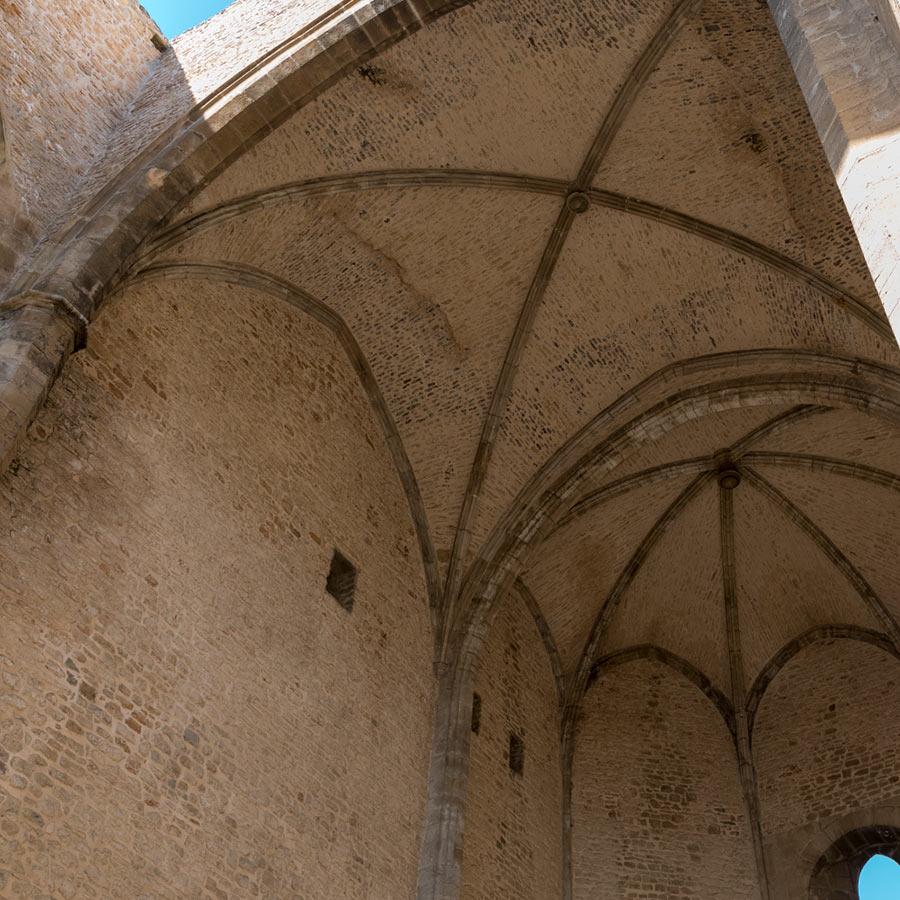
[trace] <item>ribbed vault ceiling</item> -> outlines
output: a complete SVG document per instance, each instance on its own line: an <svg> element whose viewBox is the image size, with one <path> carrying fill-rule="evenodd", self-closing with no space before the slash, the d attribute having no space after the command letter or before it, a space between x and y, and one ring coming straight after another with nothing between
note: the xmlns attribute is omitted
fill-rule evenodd
<svg viewBox="0 0 900 900"><path fill-rule="evenodd" d="M744 375L778 373L783 359L836 355L898 365L898 353L767 7L754 2L478 1L439 20L344 78L241 158L146 242L131 276L174 292L193 280L251 286L297 306L335 329L376 405L418 522L435 608L449 609L502 530L524 489L579 443L572 438L615 403L649 404L708 383L708 368L675 365L714 354L743 353ZM764 400L702 401L673 425L622 443L613 461L582 479L520 566L518 585L544 626L554 665L569 679L601 662L649 645L727 694L730 672L722 602L730 583L742 611L746 691L780 648L814 627L839 626L887 634L900 611L900 569L884 536L898 533L900 432L889 417L802 401L794 388ZM725 525L717 475L725 449L742 476ZM723 527L734 538L734 569L722 572ZM766 347L790 351L778 358L753 353Z"/></svg>

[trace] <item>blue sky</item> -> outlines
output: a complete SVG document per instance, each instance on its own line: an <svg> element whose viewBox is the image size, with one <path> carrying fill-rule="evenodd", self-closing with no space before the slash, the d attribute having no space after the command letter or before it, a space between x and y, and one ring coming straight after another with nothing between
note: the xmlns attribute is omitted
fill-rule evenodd
<svg viewBox="0 0 900 900"><path fill-rule="evenodd" d="M900 896L900 865L886 857L877 854L864 866L859 881L859 894L860 900L898 900Z"/></svg>
<svg viewBox="0 0 900 900"><path fill-rule="evenodd" d="M158 24L165 36L171 38L215 14L230 4L230 0L141 0L142 5Z"/></svg>

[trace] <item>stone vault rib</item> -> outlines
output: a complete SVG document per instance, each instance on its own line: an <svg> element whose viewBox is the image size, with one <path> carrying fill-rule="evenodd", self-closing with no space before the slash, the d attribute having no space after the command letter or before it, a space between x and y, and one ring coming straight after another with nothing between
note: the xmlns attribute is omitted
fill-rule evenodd
<svg viewBox="0 0 900 900"><path fill-rule="evenodd" d="M745 801L750 819L755 857L764 899L768 894L768 881L762 847L755 772L751 752L752 715L748 714L740 642L733 541L733 509L731 492L720 486L720 528L723 558L723 593L726 615L729 661L734 701L717 702L733 735ZM695 480L706 483L714 477L715 456L685 460L654 467L606 486L572 507L560 525L608 498L636 487L645 481L702 470ZM801 404L771 418L754 428L731 445L728 456L736 461L751 453L748 448L761 439L808 418L825 412L828 408L810 404ZM591 665L583 690L579 694L574 682L570 687L563 725L563 756L564 778L570 779L573 728L581 696L600 665L608 660L632 657L634 648L626 648L601 659ZM862 466L866 476L880 480L886 475L893 485L893 475ZM670 519L672 511L693 487L693 482L662 516L660 521ZM629 572L640 549L620 576L632 580L637 569ZM699 687L710 696L703 684L709 680L695 669L687 677L700 676ZM566 823L570 821L568 779L565 784ZM563 838L568 853L568 829ZM653 536L654 526L644 543ZM669 651L659 650L664 655Z"/></svg>
<svg viewBox="0 0 900 900"><path fill-rule="evenodd" d="M735 732L734 707L726 694L716 687L704 673L686 659L664 648L651 644L642 644L622 648L599 658L590 669L589 684L607 668L640 659L656 660L675 670L695 685L713 703L734 738Z"/></svg>
<svg viewBox="0 0 900 900"><path fill-rule="evenodd" d="M553 675L556 688L558 703L561 709L563 705L565 696L565 680L560 656L551 631L547 623L539 604L530 589L521 579L517 579L514 586L531 613L542 639Z"/></svg>
<svg viewBox="0 0 900 900"><path fill-rule="evenodd" d="M653 37L636 63L631 70L617 94L591 147L586 156L575 182L581 190L587 190L592 182L623 123L641 90L679 31L699 4L699 0L680 0Z"/></svg>
<svg viewBox="0 0 900 900"><path fill-rule="evenodd" d="M409 506L418 541L427 587L432 625L436 639L439 632L440 610L440 578L424 505L414 473L403 443L368 361L343 319L329 307L295 285L268 272L250 266L231 263L195 261L156 265L143 270L131 278L130 284L177 280L194 279L245 286L289 303L332 331L344 349L381 427Z"/></svg>
<svg viewBox="0 0 900 900"><path fill-rule="evenodd" d="M554 530L561 528L605 502L646 484L665 479L712 470L715 466L715 456L712 455L670 462L652 467L610 483L587 495L572 506L556 525ZM823 412L828 408L800 405L771 418L746 434L729 448L729 456L735 460L744 458L746 454L744 448L772 433L813 415Z"/></svg>
<svg viewBox="0 0 900 900"><path fill-rule="evenodd" d="M588 191L607 151L638 94L698 0L679 1L639 57L616 96L583 162L558 215L517 321L488 410L463 501L448 569L444 595L445 635L450 633L453 608L460 586L477 505L520 361L548 284L561 253L575 217L589 208Z"/></svg>
<svg viewBox="0 0 900 900"><path fill-rule="evenodd" d="M613 470L626 450L653 440L672 428L687 415L747 405L798 403L804 407L835 406L861 410L897 423L900 419L900 372L887 365L836 354L778 348L767 348L711 354L673 363L647 377L580 428L530 478L496 524L466 578L459 600L461 607L440 672L439 714L435 726L436 754L432 756L419 900L453 900L458 890L469 724L467 719L475 659L490 628L502 592L513 583L533 547L541 540L591 473ZM703 383L673 391L682 378L703 376ZM564 896L570 898L569 892L564 879Z"/></svg>
<svg viewBox="0 0 900 900"><path fill-rule="evenodd" d="M854 625L835 625L829 624L814 627L791 640L770 659L757 676L747 696L746 707L751 743L755 718L760 704L768 688L781 669L801 650L819 641L839 639L848 639L871 644L900 660L900 653L887 635L875 630Z"/></svg>
<svg viewBox="0 0 900 900"><path fill-rule="evenodd" d="M417 188L421 187L505 190L564 197L569 187L563 180L493 170L401 168L325 176L313 179L293 182L245 194L158 230L142 247L137 261L157 255L193 236L258 210L277 208L306 198L373 190Z"/></svg>
<svg viewBox="0 0 900 900"><path fill-rule="evenodd" d="M710 469L711 457L706 456L679 460L654 466L612 482L589 494L572 506L569 510L558 522L554 530L564 527L604 503L630 491L651 483L681 476L702 474Z"/></svg>
<svg viewBox="0 0 900 900"><path fill-rule="evenodd" d="M602 605L589 633L580 657L578 665L567 691L566 716L570 729L574 724L574 715L586 687L592 665L603 636L626 590L631 584L651 552L663 535L672 525L678 516L713 478L714 473L704 471L695 477L658 518L644 537L619 575Z"/></svg>
<svg viewBox="0 0 900 900"><path fill-rule="evenodd" d="M858 594L876 618L883 624L885 631L896 648L900 651L900 627L881 599L862 574L822 529L775 486L752 468L743 466L741 471L751 485L812 539L827 558L832 562Z"/></svg>
<svg viewBox="0 0 900 900"><path fill-rule="evenodd" d="M825 472L864 480L894 490L900 491L900 475L863 464L825 456L789 452L767 451L749 451L742 456L743 461L748 464L752 463L803 468L815 472Z"/></svg>
<svg viewBox="0 0 900 900"><path fill-rule="evenodd" d="M768 900L770 894L763 846L757 780L751 749L749 724L746 710L745 681L740 625L735 552L735 530L733 496L734 485L719 479L719 515L725 632L727 644L732 705L735 712L735 744L740 781L747 813L762 900Z"/></svg>
<svg viewBox="0 0 900 900"><path fill-rule="evenodd" d="M11 297L29 291L63 295L89 319L93 317L98 295L133 250L147 227L174 213L243 154L343 74L444 15L469 4L473 0L381 0L377 2L341 1L229 78L188 109L178 109L179 117L132 159L79 209L64 209L55 225L51 226L4 296Z"/></svg>
<svg viewBox="0 0 900 900"><path fill-rule="evenodd" d="M127 266L127 270L143 268L159 255L200 233L262 209L274 209L300 199L369 190L440 187L506 190L551 196L565 196L572 186L564 180L493 170L407 168L376 170L360 173L325 176L309 180L292 182L243 195L158 230L142 244ZM810 287L855 317L881 337L893 340L891 328L885 319L835 282L786 255L738 233L675 210L622 194L594 188L588 191L592 204L652 221L688 233L762 263L777 272Z"/></svg>
<svg viewBox="0 0 900 900"><path fill-rule="evenodd" d="M574 753L575 724L581 701L589 683L593 660L603 634L621 599L654 546L683 510L713 478L711 473L703 472L695 477L653 524L618 577L607 597L593 625L572 680L567 689L560 736L563 780L563 900L572 900L573 895L571 850L572 819L571 814L572 776Z"/></svg>
<svg viewBox="0 0 900 900"><path fill-rule="evenodd" d="M620 397L572 435L524 485L515 503L503 513L466 577L462 597L468 604L466 617L456 624L455 636L465 644L469 634L478 635L500 589L521 567L525 554L553 528L565 499L576 494L583 481L600 467L611 471L627 448L636 446L673 427L677 419L698 406L711 411L744 405L790 401L805 397L810 410L825 406L858 409L896 423L900 420L900 370L878 363L847 356L803 350L765 348L712 354L680 361L662 368ZM659 387L705 372L713 381L676 392L644 408L642 413L627 419L630 408L654 397ZM780 365L780 371L759 372L756 367Z"/></svg>
<svg viewBox="0 0 900 900"><path fill-rule="evenodd" d="M605 190L594 189L590 193L592 202L669 226L704 238L709 241L761 262L770 268L809 286L849 313L890 343L894 342L893 331L884 314L873 310L858 298L818 272L761 243L732 231L665 207Z"/></svg>
<svg viewBox="0 0 900 900"><path fill-rule="evenodd" d="M644 479L654 480L680 474L696 473L696 477L656 522L620 575L609 596L616 594L620 580L625 579L630 584L653 545L661 535L660 522L667 528L672 517L682 510L702 485L709 482L715 474L717 463L715 454L701 459L685 460L652 468L620 480L600 489L573 506L561 521L565 522L585 513L604 500L636 486ZM726 452L729 459L737 461L748 445L776 431L822 410L818 407L804 404L792 408L771 418L752 429L732 444ZM570 689L569 706L577 705L584 690L576 691L576 683L587 676L602 635L611 618L613 610L607 611L609 597L601 609L584 650ZM649 539L651 544L642 551Z"/></svg>

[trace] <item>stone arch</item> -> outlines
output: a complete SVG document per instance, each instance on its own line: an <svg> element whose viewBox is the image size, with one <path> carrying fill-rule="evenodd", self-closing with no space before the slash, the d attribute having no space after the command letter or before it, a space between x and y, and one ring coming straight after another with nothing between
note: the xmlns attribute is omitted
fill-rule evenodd
<svg viewBox="0 0 900 900"><path fill-rule="evenodd" d="M304 181L295 181L230 199L154 233L141 248L139 257L134 263L135 270L190 237L261 209L275 208L312 197L329 194L408 186L440 188L455 187L479 187L564 197L569 188L569 183L558 179L510 173L460 169L390 169L319 177ZM735 249L802 284L811 285L829 301L846 309L877 334L892 340L892 332L882 318L830 280L790 258L737 233L708 223L691 216L606 190L592 189L589 193L592 203L631 215L651 219L668 227L699 235L711 243Z"/></svg>
<svg viewBox="0 0 900 900"><path fill-rule="evenodd" d="M735 734L734 712L731 702L722 691L715 687L705 675L687 660L663 648L654 645L647 644L638 646L627 647L609 654L597 660L591 668L587 688L607 669L637 660L653 660L670 668L696 687L713 705L728 727L730 732Z"/></svg>
<svg viewBox="0 0 900 900"><path fill-rule="evenodd" d="M653 656L643 656L605 669L588 690L578 729L572 767L572 900L598 896L660 895L758 897L759 891L731 734L717 710L682 673ZM655 831L652 846L638 840L649 826Z"/></svg>
<svg viewBox="0 0 900 900"><path fill-rule="evenodd" d="M883 651L874 641L836 637L814 640L795 653L774 677L756 714L752 748L759 787L762 832L774 896L808 896L811 876L831 842L852 830L871 826L900 824L897 796L900 773L894 754L900 731L896 718L883 713L886 708L894 708L900 697L900 668L895 655Z"/></svg>
<svg viewBox="0 0 900 900"><path fill-rule="evenodd" d="M755 717L767 690L783 667L795 656L813 643L837 639L857 641L873 645L900 660L900 651L896 648L887 635L870 629L851 625L825 625L815 627L799 635L775 654L758 675L748 694L747 701L747 710L751 736Z"/></svg>
<svg viewBox="0 0 900 900"><path fill-rule="evenodd" d="M565 513L567 500L573 497L587 477L602 470L612 471L626 451L660 436L684 418L739 406L793 403L856 409L900 425L900 372L888 366L836 355L766 349L701 356L665 367L622 396L570 438L526 484L514 505L502 516L466 575L460 595L456 630L450 641L452 655L467 656L466 644L481 633L494 599L503 595L524 564L527 554L537 547ZM680 382L687 386L673 392L671 386Z"/></svg>
<svg viewBox="0 0 900 900"><path fill-rule="evenodd" d="M475 664L503 597L543 537L552 531L590 473L613 469L626 450L663 433L683 417L736 406L794 403L857 409L900 425L900 373L890 367L853 358L809 352L767 349L701 356L663 368L617 400L567 441L521 491L516 504L505 513L467 574L439 670L441 681L435 727L435 745L443 751L432 758L421 886L442 872L458 880L457 857L465 799L470 698ZM571 729L589 671L588 665L570 687L565 703L564 742L571 739ZM678 384L692 386L672 391Z"/></svg>
<svg viewBox="0 0 900 900"><path fill-rule="evenodd" d="M66 223L40 241L23 266L21 248L11 247L5 253L12 279L0 293L0 339L14 365L0 384L0 469L6 470L22 437L71 351L84 346L87 327L105 295L115 286L116 274L127 270L129 257L154 228L176 213L190 198L296 111L347 72L445 14L467 4L471 0L375 0L361 5L342 1L230 77L195 104L189 91L174 91L168 125L87 201L82 195L59 216Z"/></svg>
<svg viewBox="0 0 900 900"><path fill-rule="evenodd" d="M398 430L366 357L346 323L336 312L316 298L291 283L264 271L232 263L185 263L163 264L146 269L128 282L130 286L156 282L196 280L244 286L290 304L315 321L323 325L337 337L382 429L386 444L405 494L416 533L427 585L433 632L438 636L440 620L440 578L424 505L415 475Z"/></svg>
<svg viewBox="0 0 900 900"><path fill-rule="evenodd" d="M62 297L89 322L107 287L150 230L178 210L192 196L291 115L333 83L337 78L443 15L466 4L471 0L393 0L356 5L342 2L257 59L174 120L160 137L150 143L77 213L77 221L48 238L30 267L13 282L6 296L34 292Z"/></svg>
<svg viewBox="0 0 900 900"><path fill-rule="evenodd" d="M900 863L900 827L889 825L871 825L854 829L833 842L816 863L809 884L808 900L859 900L858 885L861 870L870 857L878 853Z"/></svg>
<svg viewBox="0 0 900 900"><path fill-rule="evenodd" d="M360 856L389 861L376 883L386 896L413 896L435 691L428 675L433 653L422 572L412 544L409 513L378 424L336 335L285 303L275 304L261 292L190 282L173 291L149 284L134 288L134 296L106 306L96 320L92 353L73 357L22 454L19 473L7 475L5 496L12 520L43 522L58 535L68 526L103 529L105 537L82 547L62 539L53 544L48 577L64 590L29 577L26 591L4 596L5 653L14 652L54 702L80 704L84 760L127 731L150 752L151 735L166 736L166 754L200 753L229 778L221 800L194 815L196 826L214 820L216 862L199 860L180 882L179 894L200 897L209 874L224 888L230 815L274 844L288 834L311 833L326 818L331 824L320 858L329 859L338 896L377 892L354 879L373 878ZM126 768L124 753L86 764L84 791L103 793L116 783L102 822L85 840L93 846L128 820L128 796L160 797L176 790L157 766ZM274 896L316 895L312 871L288 849L258 856ZM93 889L105 896L140 894L148 873L128 866L126 845L108 846ZM326 579L334 549L341 550L360 572L352 613L328 594ZM89 702L108 703L117 684L157 711L127 727L124 714L86 710ZM23 564L27 526L0 551L5 573ZM88 686L79 695L65 675L66 646ZM144 818L145 845L172 846L152 818ZM336 773L320 784L306 767L315 759L328 760ZM68 591L91 597L99 612L73 611ZM54 885L25 868L30 890L51 894ZM87 625L108 648L105 654L80 653L90 642ZM37 485L58 485L57 501L35 501ZM76 458L82 482L63 476L64 461ZM360 467L372 473L365 483L347 491ZM101 564L113 574L101 585L90 576ZM91 806L76 802L72 816L91 815ZM371 772L394 773L405 789ZM291 826L273 825L272 815L290 817ZM62 814L47 808L48 824ZM106 735L93 743L95 725Z"/></svg>

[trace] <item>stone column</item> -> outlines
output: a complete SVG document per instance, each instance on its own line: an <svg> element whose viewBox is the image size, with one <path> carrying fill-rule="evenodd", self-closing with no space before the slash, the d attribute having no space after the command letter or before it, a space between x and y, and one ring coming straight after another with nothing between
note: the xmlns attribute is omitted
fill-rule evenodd
<svg viewBox="0 0 900 900"><path fill-rule="evenodd" d="M42 294L28 293L0 304L0 472L5 472L16 452L24 433L43 403L50 388L70 353L80 345L84 334L83 323L59 301Z"/></svg>
<svg viewBox="0 0 900 900"><path fill-rule="evenodd" d="M900 27L897 0L767 0L770 7L846 205L862 249L896 336L900 335Z"/></svg>

